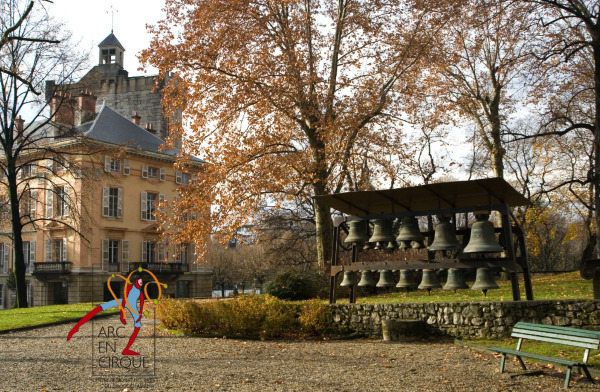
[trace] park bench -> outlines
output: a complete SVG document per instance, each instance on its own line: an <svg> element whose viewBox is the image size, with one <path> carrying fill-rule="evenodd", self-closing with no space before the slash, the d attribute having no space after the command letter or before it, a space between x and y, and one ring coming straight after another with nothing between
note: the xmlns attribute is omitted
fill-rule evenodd
<svg viewBox="0 0 600 392"><path fill-rule="evenodd" d="M564 387L568 388L570 382L572 367L580 368L585 374L588 379L593 383L595 383L589 372L587 363L589 355L591 349L598 349L600 344L600 331L595 331L549 325L545 325L522 322L515 323L510 337L519 339L515 350L493 347L489 349L502 354L500 369L501 374L504 370L506 355L513 355L518 359L523 369L527 370L522 358L523 357L534 359L567 367ZM531 353L521 350L522 344L524 339L541 341L585 348L582 361L581 362Z"/></svg>

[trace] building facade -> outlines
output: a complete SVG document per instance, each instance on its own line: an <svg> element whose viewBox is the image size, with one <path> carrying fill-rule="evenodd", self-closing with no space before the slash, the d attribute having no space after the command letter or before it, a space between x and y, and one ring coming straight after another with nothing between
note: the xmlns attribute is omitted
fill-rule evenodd
<svg viewBox="0 0 600 392"><path fill-rule="evenodd" d="M195 159L185 172L174 168L177 150L162 151L160 147L168 131L160 109L160 94L152 91L153 78L128 78L122 67L123 49L112 33L99 47L100 64L92 69L82 80L81 84L96 86L97 90L77 90L80 86L74 86L73 91L80 91L57 111L52 126L46 131L53 136L51 146L56 155L46 157L20 171L29 190L21 204L24 212L42 220L26 226L23 235L29 303L35 306L66 303L99 302L112 299L113 294L122 295L128 273L141 267L152 272L166 286L161 294L173 297L210 297L212 293L212 271L206 259L197 257L193 243L173 244L158 225L156 212L161 202L173 200L202 168L203 162ZM14 253L9 235L0 236L0 309L10 307L14 301L14 293L7 288L9 270L14 264ZM9 220L0 215L0 231L10 234ZM151 283L148 287L150 298L158 296L158 287ZM152 125L140 126L143 117ZM181 219L192 219L186 213ZM111 287L106 286L110 277Z"/></svg>

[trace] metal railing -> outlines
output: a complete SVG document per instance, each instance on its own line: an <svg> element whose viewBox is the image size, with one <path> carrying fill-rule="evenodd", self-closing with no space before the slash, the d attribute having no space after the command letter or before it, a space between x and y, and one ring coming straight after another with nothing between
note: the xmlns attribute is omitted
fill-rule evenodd
<svg viewBox="0 0 600 392"><path fill-rule="evenodd" d="M156 262L150 263L138 262L130 263L130 271L136 270L141 267L155 273L180 273L187 272L189 267L187 264L179 263L164 263Z"/></svg>
<svg viewBox="0 0 600 392"><path fill-rule="evenodd" d="M70 273L71 267L73 263L71 262L35 262L34 265L33 274L57 274Z"/></svg>

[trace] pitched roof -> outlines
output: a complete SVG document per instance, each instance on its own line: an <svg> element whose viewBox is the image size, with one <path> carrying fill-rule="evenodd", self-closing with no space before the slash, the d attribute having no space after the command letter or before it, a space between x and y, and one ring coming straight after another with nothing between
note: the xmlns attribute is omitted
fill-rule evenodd
<svg viewBox="0 0 600 392"><path fill-rule="evenodd" d="M165 150L163 151L159 150L159 146L163 144L163 140L147 131L126 118L106 105L103 105L93 122L83 124L76 129L87 138L113 144L171 156L175 156L179 152L178 149Z"/></svg>
<svg viewBox="0 0 600 392"><path fill-rule="evenodd" d="M120 47L124 52L125 50L124 48L113 33L112 31L98 46L98 47L107 46L116 46Z"/></svg>

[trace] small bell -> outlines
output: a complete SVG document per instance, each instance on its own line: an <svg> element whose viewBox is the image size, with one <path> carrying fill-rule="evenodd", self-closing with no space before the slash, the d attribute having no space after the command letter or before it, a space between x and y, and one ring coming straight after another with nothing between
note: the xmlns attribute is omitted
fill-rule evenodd
<svg viewBox="0 0 600 392"><path fill-rule="evenodd" d="M454 290L455 293L457 289L467 289L469 288L466 283L462 269L454 268L450 268L448 271L447 281L443 288L445 290Z"/></svg>
<svg viewBox="0 0 600 392"><path fill-rule="evenodd" d="M488 220L489 215L485 214L476 214L477 221L471 227L470 239L468 245L464 248L463 253L474 253L478 252L482 253L497 252L501 252L504 250L497 241L495 236L493 223Z"/></svg>
<svg viewBox="0 0 600 392"><path fill-rule="evenodd" d="M474 290L479 290L483 291L484 295L487 295L487 290L494 289L499 289L499 287L496 283L493 277L493 273L491 269L486 267L477 268L476 275L476 279L471 289Z"/></svg>
<svg viewBox="0 0 600 392"><path fill-rule="evenodd" d="M430 296L431 289L436 288L440 288L442 287L439 281L435 270L427 269L423 269L423 275L422 280L418 288L427 290Z"/></svg>
<svg viewBox="0 0 600 392"><path fill-rule="evenodd" d="M375 249L381 249L385 246L384 244L391 241L395 241L395 237L393 233L392 225L392 221L388 219L375 219L373 222L374 226L373 233L369 241L371 243L377 243Z"/></svg>
<svg viewBox="0 0 600 392"><path fill-rule="evenodd" d="M405 241L403 240L399 242L399 247L401 250L405 250L411 248L411 245L409 241Z"/></svg>
<svg viewBox="0 0 600 392"><path fill-rule="evenodd" d="M350 222L349 232L348 235L344 241L346 243L351 243L368 242L369 238L368 233L368 226L367 221L363 220L355 220Z"/></svg>
<svg viewBox="0 0 600 392"><path fill-rule="evenodd" d="M374 277L373 271L367 270L361 272L361 278L359 282L358 283L358 287L375 287L376 285L376 281Z"/></svg>
<svg viewBox="0 0 600 392"><path fill-rule="evenodd" d="M395 287L396 284L394 280L393 273L391 270L381 270L380 273L379 281L377 282L376 287L381 288Z"/></svg>
<svg viewBox="0 0 600 392"><path fill-rule="evenodd" d="M407 292L418 287L417 283L416 283L413 270L403 269L402 268L399 272L399 280L396 286L398 288L405 288Z"/></svg>
<svg viewBox="0 0 600 392"><path fill-rule="evenodd" d="M455 226L450 221L448 217L442 217L440 223L438 223L435 229L434 239L432 243L429 247L429 250L435 251L436 250L456 250L461 248L461 246L457 239Z"/></svg>
<svg viewBox="0 0 600 392"><path fill-rule="evenodd" d="M345 287L349 287L354 286L357 284L358 280L354 271L344 271L344 277L340 285L340 286Z"/></svg>

